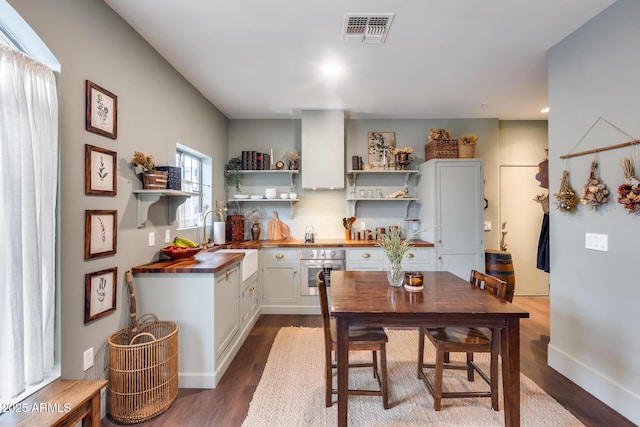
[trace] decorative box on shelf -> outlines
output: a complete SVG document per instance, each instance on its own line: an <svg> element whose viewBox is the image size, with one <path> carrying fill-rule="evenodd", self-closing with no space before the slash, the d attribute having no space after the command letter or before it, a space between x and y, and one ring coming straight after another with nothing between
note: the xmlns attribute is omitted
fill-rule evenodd
<svg viewBox="0 0 640 427"><path fill-rule="evenodd" d="M168 172L168 176L167 189L174 190L178 190L178 191L182 190L181 183L181 168L172 166L156 166L155 169L158 170Z"/></svg>
<svg viewBox="0 0 640 427"><path fill-rule="evenodd" d="M428 142L425 146L425 160L430 160L436 158L459 158L459 154L458 139L453 139L451 140L440 141L436 141Z"/></svg>

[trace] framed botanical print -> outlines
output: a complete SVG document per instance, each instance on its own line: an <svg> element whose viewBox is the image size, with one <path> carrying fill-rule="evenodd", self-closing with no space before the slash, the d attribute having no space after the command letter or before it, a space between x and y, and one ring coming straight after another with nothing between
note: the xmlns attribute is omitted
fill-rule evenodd
<svg viewBox="0 0 640 427"><path fill-rule="evenodd" d="M117 159L117 154L112 151L86 144L85 145L85 194L102 195L113 196L117 195L116 163Z"/></svg>
<svg viewBox="0 0 640 427"><path fill-rule="evenodd" d="M85 210L85 242L84 259L90 259L115 254L117 246L117 210Z"/></svg>
<svg viewBox="0 0 640 427"><path fill-rule="evenodd" d="M95 133L117 140L117 96L105 89L86 79L86 130Z"/></svg>
<svg viewBox="0 0 640 427"><path fill-rule="evenodd" d="M104 316L115 311L116 307L117 273L117 266L107 269L85 275L85 296L84 319L85 324Z"/></svg>
<svg viewBox="0 0 640 427"><path fill-rule="evenodd" d="M374 169L394 169L395 167L394 156L393 151L396 146L396 137L395 132L368 132L368 164Z"/></svg>

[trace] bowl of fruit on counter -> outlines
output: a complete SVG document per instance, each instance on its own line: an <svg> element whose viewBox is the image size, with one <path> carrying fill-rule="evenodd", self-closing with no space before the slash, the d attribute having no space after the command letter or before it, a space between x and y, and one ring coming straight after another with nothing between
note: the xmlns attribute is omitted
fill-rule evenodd
<svg viewBox="0 0 640 427"><path fill-rule="evenodd" d="M180 237L175 237L171 245L161 249L161 252L166 255L173 259L182 259L192 257L203 249L196 243L188 239Z"/></svg>

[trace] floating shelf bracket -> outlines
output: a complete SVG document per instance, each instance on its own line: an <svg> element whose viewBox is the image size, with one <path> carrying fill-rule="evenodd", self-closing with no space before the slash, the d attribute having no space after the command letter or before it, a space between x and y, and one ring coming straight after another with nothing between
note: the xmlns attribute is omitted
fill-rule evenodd
<svg viewBox="0 0 640 427"><path fill-rule="evenodd" d="M133 193L137 200L137 218L138 222L137 227L142 228L148 219L149 208L163 197L168 197L168 223L172 224L176 221L178 207L191 197L198 193L191 193L174 190L134 190Z"/></svg>

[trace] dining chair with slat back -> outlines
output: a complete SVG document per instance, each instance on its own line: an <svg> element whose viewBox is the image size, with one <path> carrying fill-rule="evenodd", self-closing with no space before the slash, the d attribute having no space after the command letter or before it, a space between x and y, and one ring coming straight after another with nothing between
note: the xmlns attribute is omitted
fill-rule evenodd
<svg viewBox="0 0 640 427"><path fill-rule="evenodd" d="M434 409L438 412L441 408L441 399L446 398L479 397L490 397L492 409L498 411L498 379L499 329L490 329L478 327L443 327L437 328L419 327L419 346L417 374L425 383L434 400ZM474 381L474 372L477 372L490 387L489 391L457 391L443 392L443 379L444 369L452 369L467 370L467 381ZM470 280L471 286L482 290L506 302L507 282L472 269ZM437 350L435 364L424 363L424 339L426 335ZM473 359L473 353L490 353L490 362L489 375L480 369ZM466 352L466 365L450 363L448 355L452 352ZM429 379L425 368L435 369L435 376L433 384Z"/></svg>
<svg viewBox="0 0 640 427"><path fill-rule="evenodd" d="M372 351L372 362L356 363L350 363L348 368L356 368L369 367L373 369L373 374L379 384L379 390L368 390L348 389L348 395L373 395L382 396L384 409L389 409L386 352L386 344L389 338L382 327L352 326L349 330L349 351ZM337 332L334 318L330 317L327 288L323 272L321 269L316 276L316 281L318 286L320 303L323 322L323 327L325 350L326 407L332 406L332 394L337 394L337 390L333 388L333 372L338 368L333 357L337 349ZM378 352L380 356L380 374L378 370Z"/></svg>

